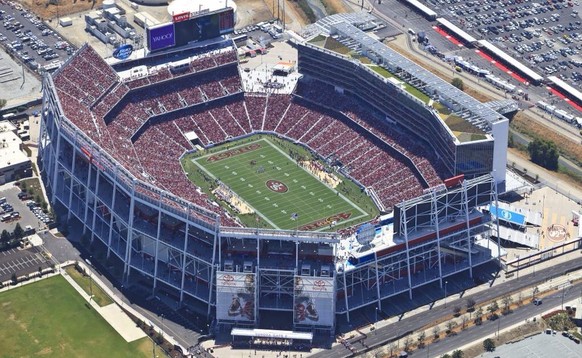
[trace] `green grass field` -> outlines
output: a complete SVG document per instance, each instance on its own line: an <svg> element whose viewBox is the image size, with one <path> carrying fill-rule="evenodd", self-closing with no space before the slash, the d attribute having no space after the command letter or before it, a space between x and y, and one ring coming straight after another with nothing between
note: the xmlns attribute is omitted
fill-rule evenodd
<svg viewBox="0 0 582 358"><path fill-rule="evenodd" d="M210 177L218 179L225 184L255 210L259 216L275 229L295 229L321 231L329 230L332 220L342 225L348 223L352 225L371 218L370 214L359 205L325 184L295 163L284 150L267 138L260 138L234 146L230 144L228 149L215 150L210 153L189 159ZM296 220L290 219L293 213L299 214Z"/></svg>
<svg viewBox="0 0 582 358"><path fill-rule="evenodd" d="M64 278L56 276L0 294L0 303L3 318L0 323L0 357L10 358L39 356L46 357L151 357L153 344L147 337L128 344L94 309L88 308L86 301L76 292ZM166 356L158 350L156 355L160 357Z"/></svg>
<svg viewBox="0 0 582 358"><path fill-rule="evenodd" d="M95 284L95 282L91 282L92 278L90 276L86 276L79 272L75 267L75 265L72 265L65 268L65 270L70 277L88 294L93 294L93 299L100 307L106 306L114 302L103 290L99 285Z"/></svg>

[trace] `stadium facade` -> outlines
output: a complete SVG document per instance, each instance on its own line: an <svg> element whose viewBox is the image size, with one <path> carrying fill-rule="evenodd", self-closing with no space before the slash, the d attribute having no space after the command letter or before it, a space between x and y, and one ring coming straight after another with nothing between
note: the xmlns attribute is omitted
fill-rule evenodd
<svg viewBox="0 0 582 358"><path fill-rule="evenodd" d="M496 134L496 127L508 121L442 81L419 82L419 76L428 72L418 67L414 77L399 76L447 107L450 112L480 128L478 139L461 141L431 106L405 93L400 85L378 76L352 59L305 42L296 42L299 53L299 70L313 80L336 87L328 95L373 107L378 123L370 124L373 116L333 111L302 92L294 97L243 92L235 50L229 40L200 50L171 49L144 59L122 63L113 69L88 46L83 47L54 74L44 76L43 108L39 154L43 179L51 202L68 222L82 228L84 237L105 253L111 267L118 267L125 286L139 286L154 294L162 292L211 321L218 331L234 327L278 327L302 331L324 331L333 333L338 319L349 322L360 308L374 306L382 310L395 295L406 293L412 298L414 289L435 281L442 287L445 277L465 271L471 276L475 267L499 257L499 245L491 239L492 216L478 209L495 200L497 187L502 181L507 133ZM304 145L325 159L347 160L351 153L325 151L338 136L338 148L346 148L346 135L364 141L357 151L365 153L369 144L375 158L388 157L374 178L358 163L368 161L368 157L353 161L347 173L365 188L369 184L391 215L388 220L367 224L356 234L246 228L188 181L178 159L185 153L256 133L268 132ZM375 62L389 67L395 64L385 57L398 55L384 47L380 55L377 41L364 46L365 34L350 24L336 24L335 32L362 42L359 47ZM419 153L414 145L401 145L386 134L394 124L436 151L436 155ZM399 55L395 72L406 70L411 63ZM400 173L386 182L391 164Z"/></svg>

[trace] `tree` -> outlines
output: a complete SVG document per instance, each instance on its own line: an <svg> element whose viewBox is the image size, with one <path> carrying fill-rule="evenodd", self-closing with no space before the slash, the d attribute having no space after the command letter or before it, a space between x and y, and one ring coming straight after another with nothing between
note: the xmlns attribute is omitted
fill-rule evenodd
<svg viewBox="0 0 582 358"><path fill-rule="evenodd" d="M547 169L556 171L558 168L559 151L556 145L553 141L537 138L535 140L529 143L527 148L531 158L531 161Z"/></svg>
<svg viewBox="0 0 582 358"><path fill-rule="evenodd" d="M460 315L461 311L461 307L460 306L456 306L453 308L454 316L457 317Z"/></svg>
<svg viewBox="0 0 582 358"><path fill-rule="evenodd" d="M451 355L447 353L447 354L442 355L441 358L451 358Z"/></svg>
<svg viewBox="0 0 582 358"><path fill-rule="evenodd" d="M483 341L483 346L486 352L493 352L495 349L495 342L490 338L488 338Z"/></svg>
<svg viewBox="0 0 582 358"><path fill-rule="evenodd" d="M10 234L7 230L3 230L1 234L0 235L0 242L7 243L9 240L10 242Z"/></svg>
<svg viewBox="0 0 582 358"><path fill-rule="evenodd" d="M476 325L481 325L482 321L482 317L484 312L482 307L480 307L476 310L475 315L475 321L474 321Z"/></svg>
<svg viewBox="0 0 582 358"><path fill-rule="evenodd" d="M475 308L476 303L474 299L470 298L469 297L466 301L466 308L467 312L473 312Z"/></svg>
<svg viewBox="0 0 582 358"><path fill-rule="evenodd" d="M18 240L24 237L24 231L20 225L20 223L17 223L13 232L13 234L14 238Z"/></svg>
<svg viewBox="0 0 582 358"><path fill-rule="evenodd" d="M438 340L440 336L440 330L439 326L434 326L432 330L432 332L434 340Z"/></svg>
<svg viewBox="0 0 582 358"><path fill-rule="evenodd" d="M457 325L457 323L451 320L452 321L448 321L446 325L447 331L446 329L446 334L449 335L453 333L452 331Z"/></svg>
<svg viewBox="0 0 582 358"><path fill-rule="evenodd" d="M497 301L493 301L487 308L487 311L490 313L489 318L494 320L495 318L496 320L497 316L496 312L499 308Z"/></svg>
<svg viewBox="0 0 582 358"><path fill-rule="evenodd" d="M464 352L462 350L456 349L458 350L453 351L451 357L454 358L463 358L464 356Z"/></svg>
<svg viewBox="0 0 582 358"><path fill-rule="evenodd" d="M461 329L463 329L463 331L466 327L469 319L465 314L461 319Z"/></svg>
<svg viewBox="0 0 582 358"><path fill-rule="evenodd" d="M513 299L511 296L507 295L502 298L503 309L503 313L505 314L510 313L510 306L513 301Z"/></svg>
<svg viewBox="0 0 582 358"><path fill-rule="evenodd" d="M419 348L420 347L424 347L424 342L426 338L426 335L424 331L423 331L418 335L417 339Z"/></svg>
<svg viewBox="0 0 582 358"><path fill-rule="evenodd" d="M0 99L0 109L4 107L6 105L7 101L6 99Z"/></svg>
<svg viewBox="0 0 582 358"><path fill-rule="evenodd" d="M392 357L392 356L398 349L398 345L396 343L392 343L389 347L390 353L390 357Z"/></svg>
<svg viewBox="0 0 582 358"><path fill-rule="evenodd" d="M457 77L456 77L452 79L451 84L455 87L461 90L461 91L464 90L464 84L462 79Z"/></svg>
<svg viewBox="0 0 582 358"><path fill-rule="evenodd" d="M412 344L412 340L409 335L404 339L403 343L404 347L403 348L404 351L408 352L409 349L411 344Z"/></svg>

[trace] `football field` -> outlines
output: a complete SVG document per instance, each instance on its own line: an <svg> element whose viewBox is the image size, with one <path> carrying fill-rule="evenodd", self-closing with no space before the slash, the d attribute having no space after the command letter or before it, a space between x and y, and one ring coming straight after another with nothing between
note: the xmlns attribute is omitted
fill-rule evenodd
<svg viewBox="0 0 582 358"><path fill-rule="evenodd" d="M225 184L270 225L276 229L293 229L317 231L329 230L332 224L356 223L370 217L368 213L357 205L301 167L282 149L265 137L250 142L192 159L193 163L213 178Z"/></svg>

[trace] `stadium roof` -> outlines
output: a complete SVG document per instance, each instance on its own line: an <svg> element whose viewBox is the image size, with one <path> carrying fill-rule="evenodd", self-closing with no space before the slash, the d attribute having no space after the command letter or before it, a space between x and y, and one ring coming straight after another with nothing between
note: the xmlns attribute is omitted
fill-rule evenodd
<svg viewBox="0 0 582 358"><path fill-rule="evenodd" d="M558 86L563 90L568 92L566 93L573 97L577 100L581 102L582 102L582 93L568 84L557 77L555 76L549 76L548 79L549 80Z"/></svg>
<svg viewBox="0 0 582 358"><path fill-rule="evenodd" d="M491 129L491 123L503 120L502 116L493 110L442 79L376 40L354 26L345 22L340 22L332 25L336 33L341 36L349 38L353 44L351 47L364 54L374 54L378 57L385 63L395 68L399 68L408 74L412 78L412 82L420 89L424 88L425 92L432 93L437 92L440 97L452 104L454 109L463 119L489 133Z"/></svg>
<svg viewBox="0 0 582 358"><path fill-rule="evenodd" d="M529 68L520 63L520 62L512 57L489 42L485 40L479 40L478 43L509 64L517 69L525 75L531 80L541 82L544 78Z"/></svg>
<svg viewBox="0 0 582 358"><path fill-rule="evenodd" d="M446 19L444 18L438 18L437 21L438 22L454 33L465 41L469 43L473 43L477 41L477 39L467 33Z"/></svg>
<svg viewBox="0 0 582 358"><path fill-rule="evenodd" d="M437 13L420 2L416 0L406 0L406 2L413 6L427 16L434 19L437 15Z"/></svg>

